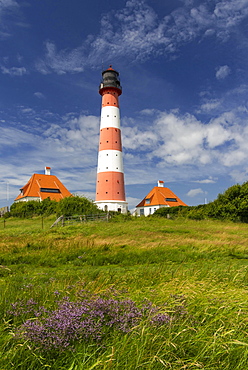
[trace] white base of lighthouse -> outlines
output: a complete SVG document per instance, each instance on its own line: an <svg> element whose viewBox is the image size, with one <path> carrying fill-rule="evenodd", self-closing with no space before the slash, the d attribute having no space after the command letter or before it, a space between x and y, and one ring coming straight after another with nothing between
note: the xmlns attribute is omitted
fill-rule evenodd
<svg viewBox="0 0 248 370"><path fill-rule="evenodd" d="M128 203L124 201L120 201L116 202L116 201L107 200L105 201L97 201L93 202L98 206L98 208L106 212L111 211L117 212L121 213L126 214L128 210Z"/></svg>

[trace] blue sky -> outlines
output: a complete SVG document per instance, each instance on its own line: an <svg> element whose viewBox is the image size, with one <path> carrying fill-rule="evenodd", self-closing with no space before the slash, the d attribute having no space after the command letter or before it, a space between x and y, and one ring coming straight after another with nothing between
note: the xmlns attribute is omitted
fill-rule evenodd
<svg viewBox="0 0 248 370"><path fill-rule="evenodd" d="M79 0L0 0L0 207L10 204L33 173L44 173L44 167L49 166L70 191L94 199L96 174L101 96L97 93L102 71L111 64L120 74L123 93L120 98L126 193L130 210L161 180L187 204L195 205L216 199L217 195L233 184L246 182L248 178L248 127L247 123L248 77L248 0L104 0L83 1Z"/></svg>

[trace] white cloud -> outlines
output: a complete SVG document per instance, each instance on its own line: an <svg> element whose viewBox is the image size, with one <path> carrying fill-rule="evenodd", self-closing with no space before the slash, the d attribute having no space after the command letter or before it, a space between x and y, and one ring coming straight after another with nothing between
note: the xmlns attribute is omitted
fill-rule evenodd
<svg viewBox="0 0 248 370"><path fill-rule="evenodd" d="M24 67L15 67L7 68L3 66L1 66L2 73L4 74L8 74L13 77L14 76L22 76L28 74L28 72L26 68Z"/></svg>
<svg viewBox="0 0 248 370"><path fill-rule="evenodd" d="M218 108L221 104L221 100L215 99L210 99L206 101L201 106L199 111L198 109L198 113L202 113L206 112L208 113Z"/></svg>
<svg viewBox="0 0 248 370"><path fill-rule="evenodd" d="M5 12L10 10L12 8L18 8L19 6L17 2L18 1L12 0L1 0L0 3L0 17L2 17L5 13Z"/></svg>
<svg viewBox="0 0 248 370"><path fill-rule="evenodd" d="M57 51L56 46L50 40L46 44L46 53L45 58L38 61L36 67L42 73L47 74L53 71L59 74L82 72L86 66L94 66L104 58L108 60L122 58L123 56L132 63L144 61L158 54L170 57L176 53L182 45L207 35L215 35L224 42L240 23L248 14L248 4L246 0L241 1L231 0L218 2L213 9L208 2L192 8L191 2L186 2L184 6L178 8L169 14L165 14L164 19L157 15L153 9L142 0L131 0L126 2L125 7L117 12L113 11L102 16L100 33L96 36L90 35L76 48L70 51L66 50ZM230 71L227 66L222 66L217 72L217 78L225 78Z"/></svg>
<svg viewBox="0 0 248 370"><path fill-rule="evenodd" d="M222 66L221 66L217 68L216 73L216 78L220 80L220 79L224 79L229 75L231 71L229 67L226 65Z"/></svg>
<svg viewBox="0 0 248 370"><path fill-rule="evenodd" d="M204 192L201 188L197 188L195 189L191 189L186 195L190 197L194 197L200 194L203 194Z"/></svg>
<svg viewBox="0 0 248 370"><path fill-rule="evenodd" d="M225 144L225 143L233 138L232 133L228 129L223 127L222 125L214 121L212 122L206 126L206 141L210 149L211 148L215 148L221 145Z"/></svg>
<svg viewBox="0 0 248 370"><path fill-rule="evenodd" d="M216 183L217 179L214 179L210 176L209 178L201 180L196 180L192 182L194 182L203 184L207 184Z"/></svg>
<svg viewBox="0 0 248 370"><path fill-rule="evenodd" d="M36 97L39 99L45 99L45 97L43 93L39 92L35 92L34 95Z"/></svg>
<svg viewBox="0 0 248 370"><path fill-rule="evenodd" d="M182 115L178 112L174 111L170 112L157 112L153 117L153 122L148 114L146 118L149 122L151 126L146 126L144 113L142 116L142 129L134 124L135 120L131 121L129 126L123 128L123 143L125 151L125 158L128 163L134 163L152 173L153 179L155 171L169 170L171 175L171 168L177 168L178 176L186 178L185 174L189 175L189 171L193 174L192 170L203 176L206 170L209 175L208 180L202 180L202 183L213 183L217 172L219 174L229 167L242 166L245 162L248 155L248 149L247 145L248 137L248 130L244 121L239 116L239 109L231 112L227 112L219 116L207 123L203 123L190 114ZM136 122L140 122L138 118Z"/></svg>
<svg viewBox="0 0 248 370"><path fill-rule="evenodd" d="M75 49L69 52L63 50L58 52L54 43L49 41L45 43L46 55L45 60L40 59L36 63L36 67L38 71L44 74L47 74L53 71L60 75L64 74L68 72L73 73L78 73L84 71L84 62L83 51L81 48Z"/></svg>
<svg viewBox="0 0 248 370"><path fill-rule="evenodd" d="M243 169L235 169L230 172L230 175L233 180L237 183L243 183L247 181L248 181L248 167L247 167Z"/></svg>
<svg viewBox="0 0 248 370"><path fill-rule="evenodd" d="M7 19L8 15L12 13L14 13L19 9L19 5L17 1L13 0L1 0L0 3L0 39L6 39L6 38L11 36L11 32L9 30L9 23Z"/></svg>

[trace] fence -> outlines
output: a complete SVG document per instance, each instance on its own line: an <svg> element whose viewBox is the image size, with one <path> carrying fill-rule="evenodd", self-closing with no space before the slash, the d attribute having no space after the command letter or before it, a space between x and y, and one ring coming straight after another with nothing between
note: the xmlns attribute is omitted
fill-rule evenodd
<svg viewBox="0 0 248 370"><path fill-rule="evenodd" d="M62 215L51 225L51 228L55 226L63 226L70 225L78 223L84 223L90 221L108 221L110 217L109 213L100 213L102 214L84 215L71 216L67 217Z"/></svg>

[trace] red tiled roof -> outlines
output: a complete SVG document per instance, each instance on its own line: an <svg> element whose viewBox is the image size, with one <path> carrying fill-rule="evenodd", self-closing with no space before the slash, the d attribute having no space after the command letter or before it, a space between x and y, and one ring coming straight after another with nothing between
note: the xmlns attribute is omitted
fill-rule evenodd
<svg viewBox="0 0 248 370"><path fill-rule="evenodd" d="M140 207L159 206L157 205L166 206L171 206L169 207L178 206L188 206L184 202L175 195L169 188L155 186L147 195L136 207ZM174 200L175 198L176 200L175 202ZM150 201L147 200L149 199Z"/></svg>
<svg viewBox="0 0 248 370"><path fill-rule="evenodd" d="M52 200L58 201L64 198L72 195L55 175L34 174L30 179L27 184L23 186L20 190L21 190L21 194L19 194L15 200L16 201L29 197L34 197L39 198L43 200L49 197ZM49 192L49 189L58 189L60 192L53 192ZM43 191L40 190L43 189Z"/></svg>

